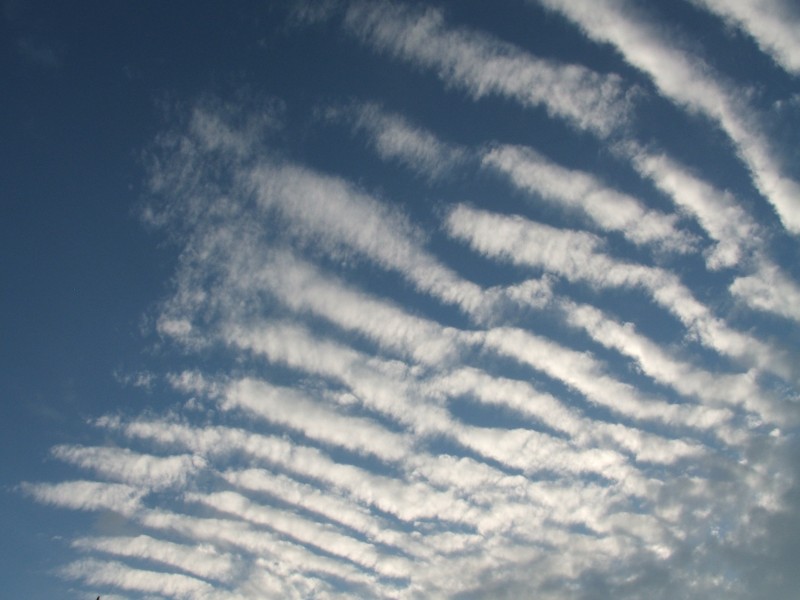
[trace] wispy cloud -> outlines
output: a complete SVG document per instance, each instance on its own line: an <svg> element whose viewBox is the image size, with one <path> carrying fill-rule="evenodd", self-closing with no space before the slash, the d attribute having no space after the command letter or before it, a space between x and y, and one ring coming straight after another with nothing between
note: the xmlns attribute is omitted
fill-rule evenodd
<svg viewBox="0 0 800 600"><path fill-rule="evenodd" d="M791 73L800 74L800 11L787 0L742 0L735 2L727 2L723 0L690 0L696 5L710 11L724 19L725 21L738 27L754 38L762 50L771 55L780 66Z"/></svg>
<svg viewBox="0 0 800 600"><path fill-rule="evenodd" d="M363 185L284 158L262 138L275 128L273 112L260 120L205 101L177 129L164 136L150 165L153 200L144 218L164 230L180 251L173 286L154 316L158 350L182 357L149 381L166 382L163 408L107 414L92 420L104 442L55 445L50 455L96 480L20 484L22 494L61 509L117 513L125 530L81 535L70 543L80 557L61 568L62 577L131 594L186 598L319 597L450 597L538 591L560 600L598 573L616 581L639 563L675 565L686 547L724 538L740 548L750 515L775 515L793 480L778 458L794 413L786 396L762 387L792 372L781 352L722 316L678 273L701 243L679 227L679 216L656 211L643 201L614 190L593 174L563 167L526 148L496 143L482 157L486 169L503 173L517 186L567 208L565 220L582 211L593 232L552 226L459 203L445 210L441 230L425 230L413 211ZM517 70L561 78L566 72L480 34L448 28L440 14L389 4L353 4L347 19L365 40L439 72L474 93L523 94L506 87ZM708 267L734 273L733 293L769 307L794 284L786 273L755 281L764 249L757 220L666 156L627 146L635 168L700 224L713 246L705 256ZM372 105L354 105L356 127L378 140L386 130L394 141L376 151L427 175L445 173L447 145ZM622 242L640 261L617 257L612 233L640 246L671 248L678 253L646 252ZM498 81L468 65L495 61L510 72ZM492 277L469 279L476 262L485 261ZM419 35L444 58L408 45ZM576 126L606 131L596 122Z"/></svg>
<svg viewBox="0 0 800 600"><path fill-rule="evenodd" d="M113 586L120 589L142 593L155 594L178 598L207 598L218 597L222 590L217 590L209 583L187 575L154 571L134 568L126 564L113 561L102 561L94 559L84 559L72 563L62 568L61 573L68 578L81 579L91 586Z"/></svg>
<svg viewBox="0 0 800 600"><path fill-rule="evenodd" d="M621 0L586 1L538 0L541 4L562 14L577 24L591 38L599 42L612 44L630 64L647 74L662 94L692 111L706 116L715 121L734 143L739 156L749 170L756 188L772 204L786 229L795 234L800 233L800 184L790 178L781 166L781 160L765 135L758 113L751 108L736 87L718 74L700 58L683 49L677 41L669 37L664 29L638 9L631 7Z"/></svg>
<svg viewBox="0 0 800 600"><path fill-rule="evenodd" d="M651 180L659 189L670 197L681 210L693 216L716 244L706 255L706 263L710 269L732 267L744 262L763 241L764 234L751 216L747 214L730 192L719 190L701 179L689 169L663 153L651 152L630 144L625 151L631 156L633 165L641 175Z"/></svg>
<svg viewBox="0 0 800 600"><path fill-rule="evenodd" d="M324 113L328 119L349 121L355 131L366 135L368 142L383 160L397 162L430 179L440 178L467 160L469 156L465 149L442 141L431 132L410 122L400 114L388 112L377 103L354 103L348 106L330 108Z"/></svg>
<svg viewBox="0 0 800 600"><path fill-rule="evenodd" d="M582 66L538 58L512 45L480 32L448 26L441 11L434 8L420 9L402 4L382 1L378 2L355 2L349 5L345 18L345 27L365 42L421 67L434 70L447 84L464 88L476 98L492 94L507 96L527 106L545 108L550 115L563 119L575 127L606 136L626 123L628 108L628 91L618 76L596 73Z"/></svg>
<svg viewBox="0 0 800 600"><path fill-rule="evenodd" d="M126 514L130 514L139 508L141 499L147 491L126 484L79 480L53 484L47 483L25 483L21 484L22 491L40 502L73 509L94 511L99 510L108 510Z"/></svg>
<svg viewBox="0 0 800 600"><path fill-rule="evenodd" d="M625 151L631 155L634 167L645 177L649 178L683 210L692 215L716 244L705 253L707 266L713 270L737 267L748 274L736 277L730 288L731 293L745 302L748 306L795 320L800 320L800 314L795 309L800 293L800 288L769 258L767 246L767 234L736 200L730 192L717 189L684 166L662 153L653 153L629 144Z"/></svg>
<svg viewBox="0 0 800 600"><path fill-rule="evenodd" d="M72 544L76 548L87 551L96 551L122 557L141 558L177 568L187 573L203 579L225 581L230 580L236 570L236 563L232 555L220 553L211 545L190 546L156 538L144 534L132 537L119 536L107 537L89 537L76 539Z"/></svg>
<svg viewBox="0 0 800 600"><path fill-rule="evenodd" d="M736 278L730 287L731 293L745 301L751 307L773 313L800 322L800 286L776 265L767 259L757 261L755 271L751 274Z"/></svg>
<svg viewBox="0 0 800 600"><path fill-rule="evenodd" d="M483 155L483 165L506 175L515 186L531 194L576 212L583 212L601 231L618 232L636 244L654 244L669 250L687 253L692 250L692 235L677 228L677 217L649 209L636 199L609 187L590 174L558 165L531 148L505 145L492 148Z"/></svg>
<svg viewBox="0 0 800 600"><path fill-rule="evenodd" d="M157 489L185 485L187 479L206 466L201 457L184 455L162 457L134 452L126 448L72 446L62 445L52 448L53 455L60 460L94 471L100 476L136 486L142 489Z"/></svg>
<svg viewBox="0 0 800 600"><path fill-rule="evenodd" d="M789 372L783 355L763 342L729 327L696 299L688 288L672 273L660 268L618 261L603 252L600 238L582 231L558 229L515 216L501 215L459 205L449 213L446 225L451 235L466 242L479 253L515 264L543 269L571 281L585 282L598 288L638 288L648 293L654 302L676 316L697 340L723 354L786 376Z"/></svg>
<svg viewBox="0 0 800 600"><path fill-rule="evenodd" d="M744 406L760 418L764 418L774 425L780 425L785 418L774 399L771 403L768 394L757 385L753 374L724 374L707 372L692 365L674 358L653 342L635 331L634 325L620 323L610 318L594 307L577 304L568 300L561 303L567 322L582 328L597 342L607 347L614 348L634 359L644 372L658 381L670 386L683 395L697 398L713 406ZM708 414L716 414L721 416L724 412L712 411Z"/></svg>
<svg viewBox="0 0 800 600"><path fill-rule="evenodd" d="M406 457L410 450L411 441L365 418L342 415L321 403L317 403L292 389L277 387L261 381L246 379L232 383L227 387L222 404L223 410L242 409L266 420L298 430L308 437L356 452L375 454L384 460L394 461Z"/></svg>

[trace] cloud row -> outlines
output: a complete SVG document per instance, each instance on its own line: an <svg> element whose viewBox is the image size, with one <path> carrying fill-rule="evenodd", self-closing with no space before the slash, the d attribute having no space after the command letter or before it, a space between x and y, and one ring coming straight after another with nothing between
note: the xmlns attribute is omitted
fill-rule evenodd
<svg viewBox="0 0 800 600"><path fill-rule="evenodd" d="M787 352L756 327L743 327L684 268L689 263L725 282L715 291L741 299L745 306L795 320L796 282L769 258L767 230L737 200L664 153L626 138L631 89L620 77L537 57L481 32L447 25L443 12L386 2L345 5L343 27L367 46L433 72L444 82L475 97L499 94L614 142L614 157L630 164L643 183L675 204L674 215L584 169L557 164L538 149L491 140L474 150L443 141L408 118L369 102L346 104L324 113L353 127L382 159L421 174L416 185L441 184L450 171L476 165L476 179L506 180L532 202L560 206L565 227L538 221L528 206L453 203L437 214L440 227L425 229L415 209L347 178L284 156L270 141L278 109L238 111L222 103L201 102L179 127L162 135L149 163L151 202L143 217L164 231L180 252L172 289L153 318L160 351L181 358L179 366L148 377L148 390L163 395L165 407L135 414L111 412L92 421L102 442L55 446L51 456L82 473L71 481L21 483L20 492L50 507L118 515L123 525L77 536L68 543L78 557L61 568L62 577L136 597L147 594L178 598L319 597L413 598L529 593L560 599L599 580L610 589L622 589L657 564L680 567L688 554L708 572L677 568L689 589L736 588L725 558L773 531L772 518L780 515L796 476L785 456L796 418L793 366ZM659 69L685 67L683 52L640 37L650 25L625 14L602 36L594 25L618 16L616 2L594 4L550 5L581 25L594 38L612 41L631 62L650 73L662 93L695 110L712 111ZM739 150L765 191L776 171L759 171L758 149ZM750 140L748 129L734 129L741 112L715 115L737 144ZM701 83L728 103L717 78L702 67ZM772 199L790 230L793 215L779 195Z"/></svg>

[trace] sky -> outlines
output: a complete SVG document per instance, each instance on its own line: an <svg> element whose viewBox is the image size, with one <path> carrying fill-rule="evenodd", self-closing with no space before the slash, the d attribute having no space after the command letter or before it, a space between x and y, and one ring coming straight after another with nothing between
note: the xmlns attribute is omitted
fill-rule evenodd
<svg viewBox="0 0 800 600"><path fill-rule="evenodd" d="M793 598L800 585L800 147L800 6L790 0L615 0L168 2L5 0L1 20L0 86L2 330L0 385L0 579L8 597L223 599L278 598L537 598L547 600Z"/></svg>

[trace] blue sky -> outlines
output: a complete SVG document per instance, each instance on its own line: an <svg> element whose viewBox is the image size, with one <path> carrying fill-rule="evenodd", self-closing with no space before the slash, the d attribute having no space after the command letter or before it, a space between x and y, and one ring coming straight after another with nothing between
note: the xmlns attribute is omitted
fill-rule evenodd
<svg viewBox="0 0 800 600"><path fill-rule="evenodd" d="M3 276L1 574L8 595L79 598L519 598L790 598L800 584L794 562L800 550L799 344L800 338L800 10L790 2L567 0L426 3L381 1L104 3L4 2L2 18Z"/></svg>

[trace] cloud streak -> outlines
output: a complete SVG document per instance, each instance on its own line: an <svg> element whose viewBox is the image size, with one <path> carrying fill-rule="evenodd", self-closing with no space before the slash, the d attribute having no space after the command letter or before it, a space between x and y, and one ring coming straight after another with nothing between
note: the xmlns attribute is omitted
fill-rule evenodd
<svg viewBox="0 0 800 600"><path fill-rule="evenodd" d="M582 66L538 58L514 46L478 32L446 26L442 13L433 7L423 11L401 4L386 2L373 3L356 2L349 4L345 17L345 28L368 44L421 67L434 70L444 82L467 90L476 99L491 94L498 94L512 98L527 106L545 108L550 115L566 120L572 126L606 136L625 123L627 116L627 91L618 77L596 73Z"/></svg>
<svg viewBox="0 0 800 600"><path fill-rule="evenodd" d="M710 66L681 48L653 21L644 16L641 10L632 9L622 0L603 0L598 2L550 0L539 0L544 6L560 13L575 23L594 41L612 44L628 63L647 74L662 94L689 110L706 116L718 124L735 145L739 157L749 170L756 189L771 203L785 228L795 234L800 233L800 185L786 174L779 157L765 136L757 114L746 103L733 85L714 72Z"/></svg>
<svg viewBox="0 0 800 600"><path fill-rule="evenodd" d="M758 2L747 0L732 3L721 0L690 0L696 5L717 15L730 24L737 26L751 36L763 51L769 54L782 68L795 75L800 74L800 37L797 32L800 27L800 13L789 3L782 0L770 0Z"/></svg>
<svg viewBox="0 0 800 600"><path fill-rule="evenodd" d="M487 256L516 264L543 269L571 281L585 282L600 289L609 288L638 288L648 293L654 302L676 316L701 343L723 354L786 376L789 372L785 359L780 352L746 334L731 329L694 298L690 290L683 285L675 275L663 269L618 261L602 252L600 238L582 231L558 229L518 217L495 214L460 205L450 212L447 221L448 232L454 237L465 241L476 251Z"/></svg>
<svg viewBox="0 0 800 600"><path fill-rule="evenodd" d="M609 188L590 174L559 166L531 148L515 146L498 146L485 153L482 160L483 165L505 175L518 188L571 210L583 212L603 231L619 232L635 244L655 244L670 250L687 253L692 249L692 236L676 228L676 217L648 209L633 197Z"/></svg>
<svg viewBox="0 0 800 600"><path fill-rule="evenodd" d="M95 525L72 534L60 577L112 593L179 598L503 597L581 598L621 589L620 597L637 597L663 569L675 573L676 590L736 590L745 571L731 556L774 533L776 519L795 510L797 397L793 349L764 311L795 327L797 287L791 269L774 257L794 242L697 170L626 136L633 83L580 66L534 56L490 33L449 24L441 10L387 2L295 11L313 20L342 16L351 51L404 61L475 99L497 95L571 125L563 134L584 141L588 131L624 164L614 176L594 172L577 153L572 168L552 161L542 140L484 140L469 148L446 142L398 96L396 113L364 100L313 102L312 106L336 106L324 115L350 127L329 127L325 134L365 137L372 151L407 178L401 186L381 185L370 168L295 149L280 117L280 102L252 102L243 108L205 99L159 137L147 158L149 201L142 216L174 245L177 263L165 296L149 316L148 408L118 407L92 418L89 434L52 447L49 457L67 469L61 482L21 482L20 494L52 509L86 512ZM682 52L641 36L652 27L634 11L601 35L591 19L608 24L621 5L604 2L556 6L598 39L611 41L679 105L717 117L729 134L744 109L704 66L691 86L708 85L702 102L670 78L691 78ZM558 227L535 220L543 204L558 208ZM507 183L530 202L509 208ZM475 167L463 183L447 175L468 165ZM713 113L709 98L731 102ZM317 113L304 126L321 126Z"/></svg>

